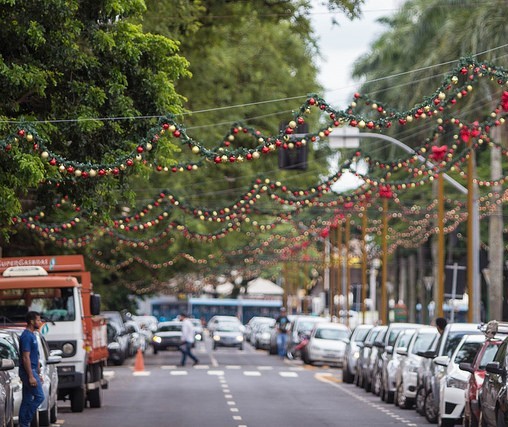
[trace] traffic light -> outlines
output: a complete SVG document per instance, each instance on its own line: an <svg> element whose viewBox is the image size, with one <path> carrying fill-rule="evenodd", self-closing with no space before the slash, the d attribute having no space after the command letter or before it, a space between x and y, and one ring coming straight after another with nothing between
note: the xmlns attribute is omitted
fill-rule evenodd
<svg viewBox="0 0 508 427"><path fill-rule="evenodd" d="M291 149L285 149L279 146L278 155L278 159L279 169L290 170L306 170L307 168L308 145L306 144L298 147L296 146ZM295 129L294 137L302 137L308 134L308 125L304 122L302 125L298 125ZM287 125L286 123L280 123L280 129L285 129Z"/></svg>

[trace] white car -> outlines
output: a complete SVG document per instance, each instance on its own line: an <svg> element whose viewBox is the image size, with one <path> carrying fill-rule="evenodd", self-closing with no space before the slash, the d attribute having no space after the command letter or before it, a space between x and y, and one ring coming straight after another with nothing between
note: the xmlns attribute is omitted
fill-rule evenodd
<svg viewBox="0 0 508 427"><path fill-rule="evenodd" d="M404 409L413 407L416 400L416 395L418 384L418 370L422 361L422 357L417 353L430 350L433 344L438 338L438 330L434 327L427 326L419 328L413 336L406 349L400 348L396 350L398 354L407 356L400 361L396 376L395 404Z"/></svg>
<svg viewBox="0 0 508 427"><path fill-rule="evenodd" d="M446 371L440 381L440 399L439 406L438 425L442 427L452 427L460 421L464 411L465 403L465 393L471 373L459 369L459 363L472 363L478 351L481 347L486 339L484 335L464 335L450 358L446 355L437 357L434 361L437 365L445 367Z"/></svg>
<svg viewBox="0 0 508 427"><path fill-rule="evenodd" d="M306 363L311 364L317 362L328 363L342 366L344 361L346 346L351 332L349 328L343 324L327 322L317 322L310 335L309 341L302 353L302 360Z"/></svg>

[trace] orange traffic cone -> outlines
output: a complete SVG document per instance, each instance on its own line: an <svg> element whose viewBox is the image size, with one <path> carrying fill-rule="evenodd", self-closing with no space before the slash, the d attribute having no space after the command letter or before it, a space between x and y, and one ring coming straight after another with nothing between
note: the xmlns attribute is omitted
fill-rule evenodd
<svg viewBox="0 0 508 427"><path fill-rule="evenodd" d="M136 372L140 372L144 371L144 361L143 354L140 348L138 348L135 361L134 370Z"/></svg>

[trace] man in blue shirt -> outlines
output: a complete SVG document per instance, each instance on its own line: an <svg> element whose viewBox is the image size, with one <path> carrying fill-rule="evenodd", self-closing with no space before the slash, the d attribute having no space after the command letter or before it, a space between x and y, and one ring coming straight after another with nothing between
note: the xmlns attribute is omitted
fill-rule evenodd
<svg viewBox="0 0 508 427"><path fill-rule="evenodd" d="M33 311L29 311L26 316L27 327L20 336L20 344L21 362L19 368L19 374L23 384L22 393L22 400L19 415L19 423L20 427L29 427L34 416L39 406L44 400L44 393L42 387L42 377L40 372L39 351L37 339L35 332L38 331L42 324L39 313Z"/></svg>
<svg viewBox="0 0 508 427"><path fill-rule="evenodd" d="M286 314L286 310L283 306L280 309L280 315L277 317L275 326L276 326L278 334L277 335L277 344L278 354L281 359L284 359L286 354L287 338L287 333L290 321Z"/></svg>

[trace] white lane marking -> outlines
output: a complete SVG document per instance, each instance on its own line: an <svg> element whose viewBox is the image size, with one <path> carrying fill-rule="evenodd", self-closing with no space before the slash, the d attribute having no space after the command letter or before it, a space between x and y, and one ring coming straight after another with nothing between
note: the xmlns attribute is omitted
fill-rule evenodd
<svg viewBox="0 0 508 427"><path fill-rule="evenodd" d="M209 369L209 365L201 365L199 364L193 367L194 369L205 370Z"/></svg>
<svg viewBox="0 0 508 427"><path fill-rule="evenodd" d="M242 419L242 417L238 415L236 415L232 417L233 419L233 420L237 421L241 421Z"/></svg>
<svg viewBox="0 0 508 427"><path fill-rule="evenodd" d="M206 373L208 373L208 375L223 376L224 375L224 371L218 370L210 370Z"/></svg>
<svg viewBox="0 0 508 427"><path fill-rule="evenodd" d="M175 369L178 367L175 365L161 365L161 369L166 370Z"/></svg>
<svg viewBox="0 0 508 427"><path fill-rule="evenodd" d="M133 374L133 376L148 376L152 373L149 371L134 371Z"/></svg>
<svg viewBox="0 0 508 427"><path fill-rule="evenodd" d="M236 370L241 369L241 366L239 365L228 365L227 364L226 369Z"/></svg>
<svg viewBox="0 0 508 427"><path fill-rule="evenodd" d="M239 412L239 409L237 408L230 408L230 412Z"/></svg>
<svg viewBox="0 0 508 427"><path fill-rule="evenodd" d="M298 375L296 372L279 372L279 375L282 377L290 377L294 378L299 376Z"/></svg>
<svg viewBox="0 0 508 427"><path fill-rule="evenodd" d="M289 370L294 371L302 371L306 369L302 367L301 367L289 367Z"/></svg>
<svg viewBox="0 0 508 427"><path fill-rule="evenodd" d="M227 405L231 406L235 406L236 404L236 402L234 401L227 401Z"/></svg>
<svg viewBox="0 0 508 427"><path fill-rule="evenodd" d="M376 403L366 400L362 397L351 391L340 383L335 382L329 379L325 376L320 374L316 374L315 377L318 380L326 383L338 389L360 401L365 402L371 407L380 411L393 418L396 418L405 424L412 425L409 420L399 416L393 412L388 409L382 407Z"/></svg>
<svg viewBox="0 0 508 427"><path fill-rule="evenodd" d="M245 371L243 372L245 376L261 376L261 372L257 371Z"/></svg>
<svg viewBox="0 0 508 427"><path fill-rule="evenodd" d="M260 370L273 370L273 367L271 366L258 366L257 369Z"/></svg>
<svg viewBox="0 0 508 427"><path fill-rule="evenodd" d="M181 371L172 371L171 370L170 375L175 376L181 376L188 375L188 373L189 372L185 371L179 370Z"/></svg>
<svg viewBox="0 0 508 427"><path fill-rule="evenodd" d="M232 397L232 394L225 394L224 398L225 397L227 399L232 399L233 395Z"/></svg>

